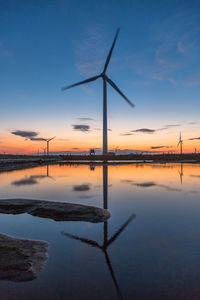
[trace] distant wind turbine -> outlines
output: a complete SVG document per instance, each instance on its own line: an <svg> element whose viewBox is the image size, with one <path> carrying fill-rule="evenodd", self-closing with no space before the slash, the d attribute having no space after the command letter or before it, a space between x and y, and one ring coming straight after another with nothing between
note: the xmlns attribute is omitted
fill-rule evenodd
<svg viewBox="0 0 200 300"><path fill-rule="evenodd" d="M180 145L180 154L182 154L182 149L183 141L181 135L181 131L180 134L179 141L177 147Z"/></svg>
<svg viewBox="0 0 200 300"><path fill-rule="evenodd" d="M87 79L77 83L61 88L64 90L80 85L97 80L98 78L102 78L103 82L103 155L107 155L107 83L109 83L111 87L113 87L124 99L131 107L134 107L134 105L121 91L117 86L106 74L106 73L110 60L119 32L118 28L117 31L111 47L106 60L105 63L103 71L98 75Z"/></svg>
<svg viewBox="0 0 200 300"><path fill-rule="evenodd" d="M49 142L55 138L55 135L54 137L49 139L45 139L45 140L47 143L47 155L49 155Z"/></svg>
<svg viewBox="0 0 200 300"><path fill-rule="evenodd" d="M45 156L46 152L46 147L42 147L44 148L40 148L43 150Z"/></svg>

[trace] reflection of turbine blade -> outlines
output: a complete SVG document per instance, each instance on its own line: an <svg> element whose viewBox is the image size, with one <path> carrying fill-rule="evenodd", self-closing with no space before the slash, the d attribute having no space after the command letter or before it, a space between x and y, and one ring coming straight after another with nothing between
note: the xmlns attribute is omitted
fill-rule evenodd
<svg viewBox="0 0 200 300"><path fill-rule="evenodd" d="M106 261L106 263L109 269L110 274L114 283L119 300L120 299L122 299L122 295L120 290L119 285L116 279L114 271L112 267L111 262L107 253L106 250L109 245L115 241L120 234L125 228L136 216L135 214L132 214L128 219L119 229L109 240L107 239L108 231L108 223L106 222L104 222L104 242L102 246L101 246L95 241L84 238L79 237L75 235L70 234L65 232L61 232L61 234L70 238L81 241L82 242L93 247L95 247L101 249L104 253Z"/></svg>
<svg viewBox="0 0 200 300"><path fill-rule="evenodd" d="M136 216L135 214L132 214L128 219L119 229L108 241L106 244L106 245L105 249L106 248L112 243L114 242L112 241L116 241L115 240L126 227Z"/></svg>
<svg viewBox="0 0 200 300"><path fill-rule="evenodd" d="M79 237L75 235L70 234L65 232L61 232L61 234L68 237L73 239L78 240L89 245L93 247L101 248L97 242L95 241L84 238Z"/></svg>
<svg viewBox="0 0 200 300"><path fill-rule="evenodd" d="M123 299L122 296L119 286L119 285L115 276L115 274L111 264L111 262L108 255L106 251L104 251L106 263L110 272L110 274L114 283L119 299Z"/></svg>

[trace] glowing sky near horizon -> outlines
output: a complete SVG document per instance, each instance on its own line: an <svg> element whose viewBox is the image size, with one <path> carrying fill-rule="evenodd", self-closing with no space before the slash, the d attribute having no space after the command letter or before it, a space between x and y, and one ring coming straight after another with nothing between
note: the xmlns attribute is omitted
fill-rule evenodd
<svg viewBox="0 0 200 300"><path fill-rule="evenodd" d="M183 150L187 152L200 149L200 139L188 140L200 137L200 103L199 99L200 91L200 1L154 1L150 0L142 1L94 1L90 0L82 1L63 0L51 1L8 1L0 1L0 95L1 103L0 136L0 152L13 153L34 153L46 145L44 141L32 140L11 133L17 131L36 132L38 138L57 137L51 144L51 151L81 151L93 147L102 148L102 79L61 93L61 87L100 73L102 69L117 28L120 27L120 33L107 72L110 77L136 106L133 110L115 91L108 87L108 129L108 140L110 149L118 148L122 149L154 151L155 147L169 146L157 149L162 151L176 150L180 131L184 142ZM88 131L80 130L76 125L88 126ZM139 129L152 129L150 133Z"/></svg>

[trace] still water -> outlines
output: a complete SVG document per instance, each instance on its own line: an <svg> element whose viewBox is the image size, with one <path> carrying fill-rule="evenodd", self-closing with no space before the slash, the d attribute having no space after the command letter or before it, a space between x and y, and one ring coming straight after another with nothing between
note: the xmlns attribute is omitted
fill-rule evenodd
<svg viewBox="0 0 200 300"><path fill-rule="evenodd" d="M33 299L133 299L200 299L200 165L190 164L128 164L124 165L92 166L86 165L51 165L16 171L0 173L0 199L17 198L24 198L75 203L108 208L112 216L104 223L76 222L58 222L25 214L16 215L0 214L0 223L1 233L18 238L47 241L49 245L46 265L35 280L26 282L0 281L0 300Z"/></svg>

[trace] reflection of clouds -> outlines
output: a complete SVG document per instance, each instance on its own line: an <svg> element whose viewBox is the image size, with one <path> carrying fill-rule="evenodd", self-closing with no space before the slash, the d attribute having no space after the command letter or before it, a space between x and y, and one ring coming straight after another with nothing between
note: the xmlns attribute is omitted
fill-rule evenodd
<svg viewBox="0 0 200 300"><path fill-rule="evenodd" d="M137 184L131 183L134 185L141 187L149 187L157 185L153 182L145 182L143 183L135 183Z"/></svg>
<svg viewBox="0 0 200 300"><path fill-rule="evenodd" d="M16 181L14 181L10 184L17 186L30 185L37 184L39 183L37 179L41 179L47 176L41 175L32 175L34 176L27 177L23 179Z"/></svg>
<svg viewBox="0 0 200 300"><path fill-rule="evenodd" d="M172 187L167 185L161 184L157 184L157 183L152 181L140 182L136 182L132 180L121 180L121 182L128 183L134 186L146 188L155 186L156 187L163 188L169 191L179 191L179 192L183 190L176 188L174 188Z"/></svg>
<svg viewBox="0 0 200 300"><path fill-rule="evenodd" d="M73 191L77 191L80 192L85 191L89 191L90 189L90 185L88 184L83 184L81 185L76 185L73 187Z"/></svg>
<svg viewBox="0 0 200 300"><path fill-rule="evenodd" d="M194 190L190 190L189 192L188 190L188 193L195 194L199 194L199 191Z"/></svg>

